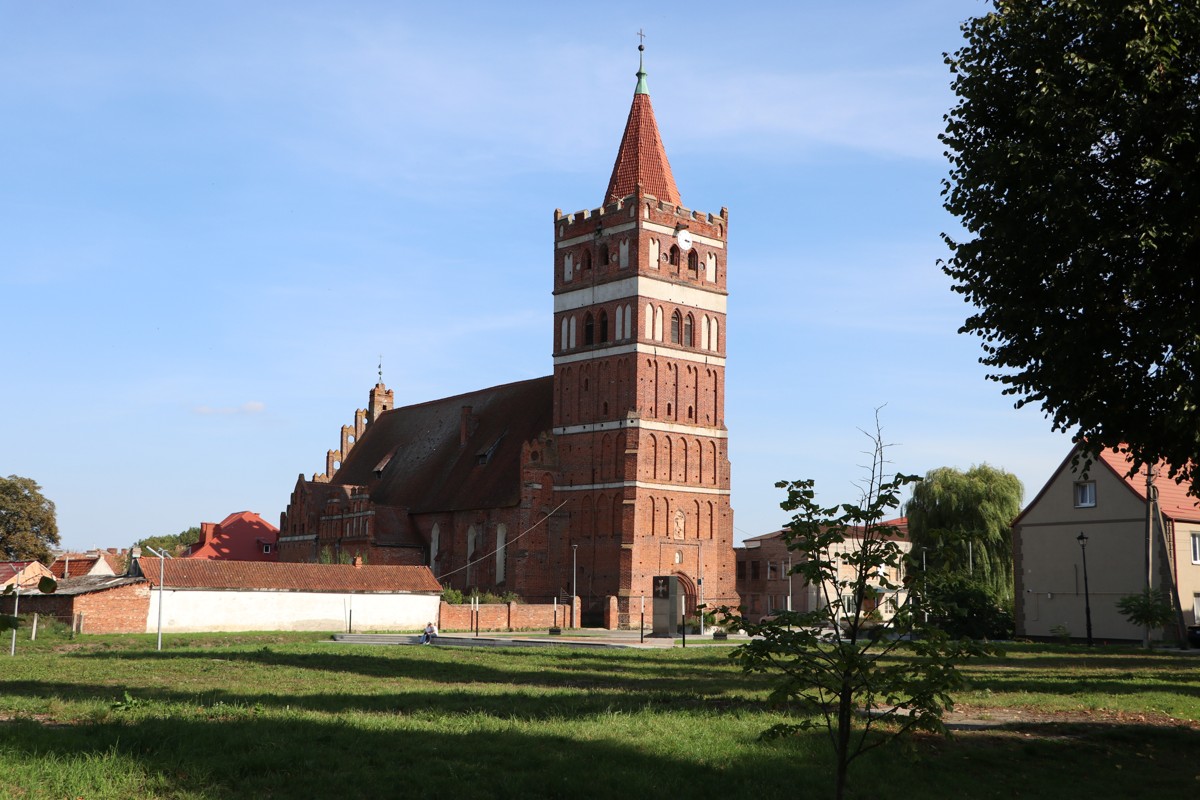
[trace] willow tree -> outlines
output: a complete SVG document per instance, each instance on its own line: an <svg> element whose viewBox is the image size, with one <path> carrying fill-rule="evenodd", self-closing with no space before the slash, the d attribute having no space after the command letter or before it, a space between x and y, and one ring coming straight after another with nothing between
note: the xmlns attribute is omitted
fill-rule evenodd
<svg viewBox="0 0 1200 800"><path fill-rule="evenodd" d="M1013 561L1011 541L1011 523L1020 510L1024 487L1015 475L983 463L964 472L947 466L929 471L921 482L915 485L912 498L907 506L909 533L913 547L911 557L914 565L921 565L930 573L948 572L969 575L987 587L1000 599L1011 600L1013 591Z"/></svg>

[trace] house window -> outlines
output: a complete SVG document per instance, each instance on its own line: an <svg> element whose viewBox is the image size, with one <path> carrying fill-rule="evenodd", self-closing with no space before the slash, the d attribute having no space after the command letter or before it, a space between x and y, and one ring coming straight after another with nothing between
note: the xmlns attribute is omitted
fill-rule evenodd
<svg viewBox="0 0 1200 800"><path fill-rule="evenodd" d="M1096 489L1094 480L1085 482L1078 482L1074 484L1074 506L1077 508L1094 507L1096 504Z"/></svg>
<svg viewBox="0 0 1200 800"><path fill-rule="evenodd" d="M776 580L776 564L772 561L768 561L767 570L767 580Z"/></svg>
<svg viewBox="0 0 1200 800"><path fill-rule="evenodd" d="M750 571L751 579L756 581L760 579L760 562L756 560L750 562L751 567Z"/></svg>
<svg viewBox="0 0 1200 800"><path fill-rule="evenodd" d="M1196 564L1200 564L1200 533L1191 533L1192 557L1192 563Z"/></svg>
<svg viewBox="0 0 1200 800"><path fill-rule="evenodd" d="M263 543L262 550L263 554L271 554L272 545L268 543Z"/></svg>
<svg viewBox="0 0 1200 800"><path fill-rule="evenodd" d="M736 580L745 580L745 561L738 561L736 564ZM1193 546L1196 547L1196 535L1193 538Z"/></svg>

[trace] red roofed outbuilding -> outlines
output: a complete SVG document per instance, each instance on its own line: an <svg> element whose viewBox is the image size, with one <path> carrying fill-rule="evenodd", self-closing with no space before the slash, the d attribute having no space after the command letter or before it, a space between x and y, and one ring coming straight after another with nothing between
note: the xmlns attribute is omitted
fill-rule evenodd
<svg viewBox="0 0 1200 800"><path fill-rule="evenodd" d="M183 557L195 559L218 559L238 561L259 561L274 562L278 560L277 545L279 529L250 510L231 514L219 523L203 522L199 541L189 547Z"/></svg>

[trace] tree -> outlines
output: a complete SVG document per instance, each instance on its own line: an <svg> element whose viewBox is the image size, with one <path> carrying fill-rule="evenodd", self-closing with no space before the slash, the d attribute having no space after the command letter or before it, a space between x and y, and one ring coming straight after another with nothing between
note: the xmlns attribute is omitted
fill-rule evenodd
<svg viewBox="0 0 1200 800"><path fill-rule="evenodd" d="M200 527L193 526L177 534L152 536L136 541L134 547L149 547L175 555L179 555L183 549L199 541L201 533Z"/></svg>
<svg viewBox="0 0 1200 800"><path fill-rule="evenodd" d="M1023 493L1023 486L1017 476L986 464L971 467L966 473L954 468L943 467L932 470L914 487L912 498L906 507L912 550L911 565L932 572L957 572L977 580L1000 600L1011 602L1013 593L1013 561L1011 539L1011 522L1019 514Z"/></svg>
<svg viewBox="0 0 1200 800"><path fill-rule="evenodd" d="M39 485L31 479L11 474L8 478L0 478L0 553L5 560L38 560L48 564L51 559L50 547L60 544L56 520L54 503L43 496Z"/></svg>
<svg viewBox="0 0 1200 800"><path fill-rule="evenodd" d="M940 717L953 703L950 693L964 683L956 665L963 658L989 651L982 645L966 640L952 641L938 629L920 629L907 600L900 600L891 618L877 621L874 603L880 592L898 592L903 553L895 539L898 531L882 522L899 505L902 488L920 478L884 474L884 446L877 430L869 474L860 503L821 507L816 501L813 480L782 482L776 485L788 492L780 507L794 514L784 535L789 550L796 554L791 571L821 591L825 605L808 611L783 612L757 625L724 607L724 627L747 632L754 638L731 654L746 671L783 674L771 698L780 703L795 703L805 718L797 723L778 725L763 733L768 739L810 729L824 729L835 755L835 797L844 797L850 764L867 752L915 729L945 732Z"/></svg>
<svg viewBox="0 0 1200 800"><path fill-rule="evenodd" d="M1131 624L1151 630L1163 628L1173 624L1176 619L1176 606L1167 594L1153 589L1146 589L1142 593L1123 596L1117 600L1117 609Z"/></svg>
<svg viewBox="0 0 1200 800"><path fill-rule="evenodd" d="M943 194L946 208L959 218L966 232L959 238L943 235L953 254L942 265L958 292L978 308L959 330L983 339L983 363L1018 405L1039 404L1057 430L1074 431L1089 460L1104 449L1127 443L1135 468L1165 458L1169 477L1200 487L1200 318L1195 313L1200 297L1200 90L1200 4L1175 0L994 0L995 11L963 23L966 44L947 59L958 99L941 138L952 166Z"/></svg>

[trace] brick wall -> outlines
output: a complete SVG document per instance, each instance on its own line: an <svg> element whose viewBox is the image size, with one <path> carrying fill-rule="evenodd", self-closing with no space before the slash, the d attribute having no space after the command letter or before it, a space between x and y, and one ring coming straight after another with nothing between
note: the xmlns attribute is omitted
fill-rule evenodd
<svg viewBox="0 0 1200 800"><path fill-rule="evenodd" d="M65 624L71 625L78 614L82 614L82 633L143 633L147 631L150 597L150 583L138 583L77 595L40 595L21 598L19 609L23 615L37 613L42 616L49 616L60 620ZM5 613L11 612L11 603L4 603Z"/></svg>
<svg viewBox="0 0 1200 800"><path fill-rule="evenodd" d="M480 604L479 609L479 630L484 631L509 631L547 629L556 624L562 628L578 627L572 624L572 607L567 604L536 604L503 603L499 604ZM475 622L470 604L450 604L443 602L440 607L438 631L455 631L474 630ZM578 619L579 603L578 597L575 601L575 619ZM607 627L615 628L615 613L612 613L613 624ZM609 598L614 605L616 598Z"/></svg>

